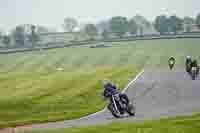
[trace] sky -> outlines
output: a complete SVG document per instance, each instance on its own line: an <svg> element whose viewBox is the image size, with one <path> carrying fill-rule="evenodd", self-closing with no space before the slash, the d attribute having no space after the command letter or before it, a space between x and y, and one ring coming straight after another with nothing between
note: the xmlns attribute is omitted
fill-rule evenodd
<svg viewBox="0 0 200 133"><path fill-rule="evenodd" d="M130 17L134 16L138 14L142 15L148 19L148 20L153 21L157 15L163 14L170 15L176 14L181 17L188 16L196 16L200 11L200 0L0 0L0 29L6 31L10 30L19 24L31 24L42 25L53 28L58 28L56 29L61 30L63 21L65 17L73 17L77 19L82 23L86 23L90 22L94 23L100 20L108 19L113 16L125 16Z"/></svg>

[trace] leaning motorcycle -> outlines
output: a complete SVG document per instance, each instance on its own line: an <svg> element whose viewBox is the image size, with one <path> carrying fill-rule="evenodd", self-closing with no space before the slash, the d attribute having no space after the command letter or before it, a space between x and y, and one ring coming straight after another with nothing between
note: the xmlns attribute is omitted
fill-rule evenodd
<svg viewBox="0 0 200 133"><path fill-rule="evenodd" d="M120 99L119 94L115 94L117 95L111 95L110 100L110 102L107 107L108 109L112 114L115 118L119 118L126 113L127 113L131 116L135 116L135 108L129 101L128 105L125 99Z"/></svg>

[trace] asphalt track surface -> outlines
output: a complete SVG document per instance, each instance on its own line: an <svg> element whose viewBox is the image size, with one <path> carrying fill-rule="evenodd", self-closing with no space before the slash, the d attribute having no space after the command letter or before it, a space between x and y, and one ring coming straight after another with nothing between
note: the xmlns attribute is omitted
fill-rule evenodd
<svg viewBox="0 0 200 133"><path fill-rule="evenodd" d="M195 112L200 112L200 76L194 81L192 81L190 76L182 70L176 70L172 71L164 70L157 70L147 70L139 75L138 75L137 79L133 80L125 91L128 95L130 99L136 107L136 117L129 117L126 115L122 118L118 119L114 118L107 109L105 109L89 116L74 120L71 120L60 122L41 124L37 124L29 126L23 127L18 127L14 130L26 129L30 129L39 130L55 128L64 128L80 126L85 126L103 124L107 124L113 122L124 121L128 121L147 120L163 118L186 115L190 115Z"/></svg>

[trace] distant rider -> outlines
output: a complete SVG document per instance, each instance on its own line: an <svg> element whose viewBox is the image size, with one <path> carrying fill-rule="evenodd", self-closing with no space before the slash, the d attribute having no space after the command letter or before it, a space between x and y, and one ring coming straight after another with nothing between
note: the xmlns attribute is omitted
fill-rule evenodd
<svg viewBox="0 0 200 133"><path fill-rule="evenodd" d="M172 56L171 56L168 61L169 64L171 60L172 61L175 63L175 58Z"/></svg>
<svg viewBox="0 0 200 133"><path fill-rule="evenodd" d="M115 85L109 80L105 79L103 82L103 85L104 89L103 94L104 98L110 98L112 94L113 95L119 95L120 100L124 100L123 99L125 100L127 105L129 104L129 100L127 95L124 93L120 93L122 92L118 91L116 85Z"/></svg>
<svg viewBox="0 0 200 133"><path fill-rule="evenodd" d="M185 63L186 67L186 71L189 72L191 71L191 65L193 61L192 60L191 56L187 56L186 59L186 63L185 61L186 65Z"/></svg>
<svg viewBox="0 0 200 133"><path fill-rule="evenodd" d="M168 61L168 63L171 70L174 66L176 61L174 57L172 56L171 56Z"/></svg>
<svg viewBox="0 0 200 133"><path fill-rule="evenodd" d="M191 56L187 56L186 58L186 62L187 64L192 62L192 60Z"/></svg>
<svg viewBox="0 0 200 133"><path fill-rule="evenodd" d="M199 73L199 67L198 62L195 58L191 63L191 68L194 67L198 68L197 69L197 73Z"/></svg>

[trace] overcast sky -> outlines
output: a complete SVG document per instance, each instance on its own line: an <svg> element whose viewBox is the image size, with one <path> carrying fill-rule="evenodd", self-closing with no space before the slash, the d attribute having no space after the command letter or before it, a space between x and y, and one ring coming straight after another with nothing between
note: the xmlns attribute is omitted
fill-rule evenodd
<svg viewBox="0 0 200 133"><path fill-rule="evenodd" d="M147 19L152 20L154 19L156 15L165 14L176 14L181 17L186 16L196 16L196 14L200 13L200 0L0 0L0 28L5 30L9 30L18 24L28 23L44 25L46 26L60 28L64 18L67 17L74 17L78 19L83 22L95 22L102 19L106 19L112 16L116 16L120 15L124 16L131 17L137 14L140 14L146 17Z"/></svg>

